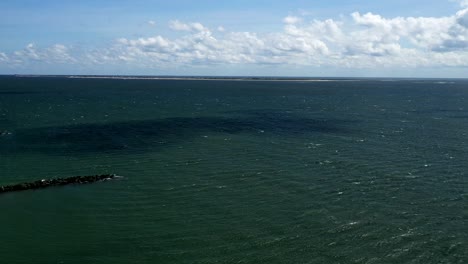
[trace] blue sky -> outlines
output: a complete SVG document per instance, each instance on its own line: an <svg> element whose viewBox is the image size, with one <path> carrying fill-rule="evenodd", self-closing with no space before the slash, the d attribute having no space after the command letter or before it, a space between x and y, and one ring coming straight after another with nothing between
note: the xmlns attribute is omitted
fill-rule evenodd
<svg viewBox="0 0 468 264"><path fill-rule="evenodd" d="M468 0L447 0L429 1L415 0L371 1L358 0L342 1L335 0L327 1L256 1L252 0L228 1L149 1L101 1L1 0L0 5L0 74L22 73L41 74L103 74L238 75L328 76L467 77L468 70Z"/></svg>

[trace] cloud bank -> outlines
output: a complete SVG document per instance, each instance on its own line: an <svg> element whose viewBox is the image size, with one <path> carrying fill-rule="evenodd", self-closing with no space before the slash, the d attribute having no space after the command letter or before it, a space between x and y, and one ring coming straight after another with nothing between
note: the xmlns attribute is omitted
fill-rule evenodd
<svg viewBox="0 0 468 264"><path fill-rule="evenodd" d="M40 49L33 44L27 45L24 49L9 53L0 52L0 64L7 64L17 68L30 63L100 65L128 65L137 64L141 67L158 69L159 68L184 66L191 67L221 65L269 65L320 66L348 68L403 67L468 67L468 1L460 1L461 10L450 16L440 17L402 17L386 18L377 14L356 12L340 19L308 20L304 17L288 16L283 19L283 28L266 34L230 31L221 26L216 26L213 30L199 22L183 22L179 20L173 20L168 23L168 28L176 33L171 37L158 35L142 38L132 38L124 37L114 41L110 46L103 48L78 48L58 44Z"/></svg>

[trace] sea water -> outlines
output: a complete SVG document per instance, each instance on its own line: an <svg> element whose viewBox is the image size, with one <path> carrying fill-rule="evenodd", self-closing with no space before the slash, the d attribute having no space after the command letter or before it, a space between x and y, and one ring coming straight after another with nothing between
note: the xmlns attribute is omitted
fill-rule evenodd
<svg viewBox="0 0 468 264"><path fill-rule="evenodd" d="M259 80L167 80L24 77L2 76L0 80L0 186L47 178L114 173L124 178L94 184L59 187L0 195L0 263L369 263L468 263L468 80L403 79Z"/></svg>

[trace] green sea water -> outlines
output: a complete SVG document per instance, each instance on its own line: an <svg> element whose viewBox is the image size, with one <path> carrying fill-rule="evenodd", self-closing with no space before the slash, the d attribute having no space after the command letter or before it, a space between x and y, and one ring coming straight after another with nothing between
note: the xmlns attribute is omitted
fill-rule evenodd
<svg viewBox="0 0 468 264"><path fill-rule="evenodd" d="M382 80L374 79L334 80L326 82L294 81L160 80L71 79L63 78L22 78L5 76L0 78L0 186L47 178L114 173L124 178L87 185L57 187L34 191L0 194L0 263L97 263L454 263L468 263L468 80Z"/></svg>

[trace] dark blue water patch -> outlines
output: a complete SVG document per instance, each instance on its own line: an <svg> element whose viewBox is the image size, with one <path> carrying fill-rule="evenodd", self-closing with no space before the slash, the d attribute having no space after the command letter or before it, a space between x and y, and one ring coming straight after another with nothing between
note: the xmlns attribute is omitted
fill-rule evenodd
<svg viewBox="0 0 468 264"><path fill-rule="evenodd" d="M34 91L0 91L0 96L17 95L24 95L37 94L40 92Z"/></svg>
<svg viewBox="0 0 468 264"><path fill-rule="evenodd" d="M352 133L352 125L358 122L353 120L339 120L299 117L293 114L260 111L256 113L250 111L248 115L233 117L192 117L169 118L150 120L139 120L101 124L80 124L76 125L21 129L12 132L12 136L0 143L0 149L8 152L17 151L36 151L50 154L79 153L118 151L132 152L137 151L155 151L164 146L178 143L203 134L237 134L242 133L283 136L288 137L321 133L346 134Z"/></svg>
<svg viewBox="0 0 468 264"><path fill-rule="evenodd" d="M463 113L467 113L468 111L468 110L460 109L444 109L436 108L432 108L430 109L413 110L409 111L409 112L417 114L434 114L445 113L452 114Z"/></svg>
<svg viewBox="0 0 468 264"><path fill-rule="evenodd" d="M0 133L2 131L2 127L1 126L4 125L8 125L13 124L13 121L5 117L0 115Z"/></svg>
<svg viewBox="0 0 468 264"><path fill-rule="evenodd" d="M460 119L468 119L468 115L462 115L458 116L450 116L451 118Z"/></svg>

